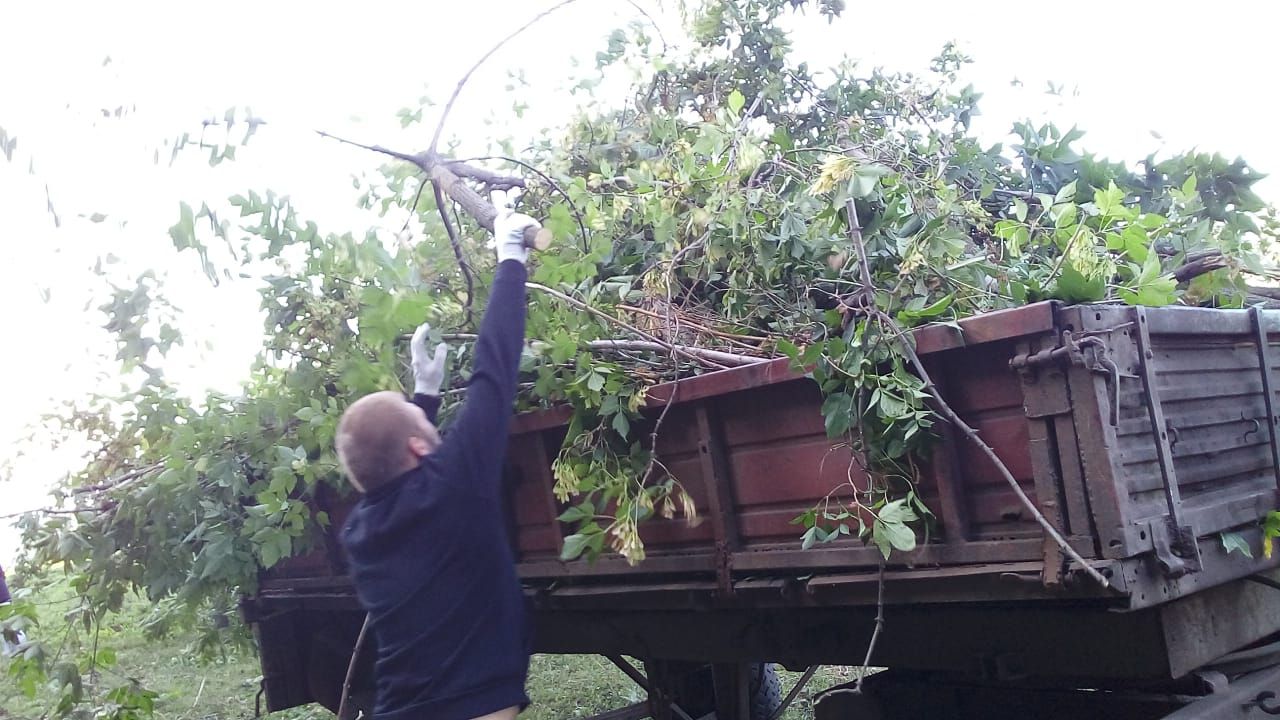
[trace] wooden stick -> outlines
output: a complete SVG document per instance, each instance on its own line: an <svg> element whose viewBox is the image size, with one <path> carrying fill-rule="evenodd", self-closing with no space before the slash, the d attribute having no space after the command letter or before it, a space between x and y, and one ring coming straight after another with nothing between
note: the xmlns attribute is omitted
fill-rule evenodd
<svg viewBox="0 0 1280 720"><path fill-rule="evenodd" d="M649 341L657 344L666 350L682 356L689 360L720 369L726 369L725 365L689 352L662 340L622 320L600 310L582 301L538 283L526 282L526 287L548 294L629 331Z"/></svg>
<svg viewBox="0 0 1280 720"><path fill-rule="evenodd" d="M650 341L635 341L606 339L588 342L588 349L595 351L636 351L669 352L673 349L685 353L708 359L726 365L739 366L764 362L773 358L750 356L685 345L671 345Z"/></svg>

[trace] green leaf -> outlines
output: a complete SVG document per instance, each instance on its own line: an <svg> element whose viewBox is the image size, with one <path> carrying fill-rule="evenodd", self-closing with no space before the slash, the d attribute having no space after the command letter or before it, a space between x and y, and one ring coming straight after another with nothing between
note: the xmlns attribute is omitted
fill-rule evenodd
<svg viewBox="0 0 1280 720"><path fill-rule="evenodd" d="M790 358L793 362L797 360L799 356L799 348L790 341L782 337L776 344L777 351L782 353L786 357Z"/></svg>
<svg viewBox="0 0 1280 720"><path fill-rule="evenodd" d="M1238 552L1248 558L1253 559L1253 553L1247 541L1241 534L1234 532L1222 532L1220 537L1223 548L1226 553Z"/></svg>
<svg viewBox="0 0 1280 720"><path fill-rule="evenodd" d="M910 506L906 498L901 498L889 502L884 505L877 514L877 518L883 522L900 523L911 522L915 521L919 518Z"/></svg>
<svg viewBox="0 0 1280 720"><path fill-rule="evenodd" d="M802 550L809 550L816 542L819 529L816 525L809 527L803 535L802 538Z"/></svg>
<svg viewBox="0 0 1280 720"><path fill-rule="evenodd" d="M194 215L193 208L184 201L180 205L180 220L168 230L175 248L180 251L195 245Z"/></svg>
<svg viewBox="0 0 1280 720"><path fill-rule="evenodd" d="M745 99L742 93L738 90L734 89L729 94L727 98L727 103L729 108L733 115L737 116L745 105Z"/></svg>
<svg viewBox="0 0 1280 720"><path fill-rule="evenodd" d="M593 516L593 511L589 510L586 504L580 504L569 507L558 516L558 521L568 523L580 522Z"/></svg>
<svg viewBox="0 0 1280 720"><path fill-rule="evenodd" d="M884 523L876 520L872 528L872 539L886 560L890 557L892 550L896 549L904 552L908 552L914 549L916 540L914 532L908 526L898 523Z"/></svg>
<svg viewBox="0 0 1280 720"><path fill-rule="evenodd" d="M1076 193L1076 182L1073 181L1060 188L1053 198L1053 204L1057 205L1074 202Z"/></svg>
<svg viewBox="0 0 1280 720"><path fill-rule="evenodd" d="M598 372L591 372L587 379L587 384L589 389L595 392L602 390L606 382L605 377Z"/></svg>
<svg viewBox="0 0 1280 720"><path fill-rule="evenodd" d="M849 196L855 199L867 198L875 189L878 182L877 176L873 174L863 172L863 168L859 168L858 172L853 175L848 184L847 191Z"/></svg>
<svg viewBox="0 0 1280 720"><path fill-rule="evenodd" d="M577 231L576 223L569 208L564 203L555 203L549 208L547 216L542 225L550 231L556 241L565 241L573 238Z"/></svg>
<svg viewBox="0 0 1280 720"><path fill-rule="evenodd" d="M590 537L581 533L565 536L560 559L566 562L577 559L587 549Z"/></svg>
<svg viewBox="0 0 1280 720"><path fill-rule="evenodd" d="M1118 187L1112 179L1106 189L1095 192L1094 203L1101 215L1107 217L1126 214L1123 204L1125 192Z"/></svg>
<svg viewBox="0 0 1280 720"><path fill-rule="evenodd" d="M950 306L954 299L954 294L947 294L937 301L923 308L916 310L905 310L901 313L906 319L913 320L918 320L936 317L946 311Z"/></svg>
<svg viewBox="0 0 1280 720"><path fill-rule="evenodd" d="M629 420L624 413L620 412L613 416L611 426L621 437L626 438L629 436L630 426Z"/></svg>
<svg viewBox="0 0 1280 720"><path fill-rule="evenodd" d="M1065 265L1062 270L1053 293L1054 296L1065 301L1074 303L1095 302L1102 300L1106 297L1106 284L1103 278L1091 279L1086 277L1069 265Z"/></svg>
<svg viewBox="0 0 1280 720"><path fill-rule="evenodd" d="M833 393L826 398L821 409L827 434L831 438L839 438L846 434L850 429L853 417L853 397L847 393Z"/></svg>

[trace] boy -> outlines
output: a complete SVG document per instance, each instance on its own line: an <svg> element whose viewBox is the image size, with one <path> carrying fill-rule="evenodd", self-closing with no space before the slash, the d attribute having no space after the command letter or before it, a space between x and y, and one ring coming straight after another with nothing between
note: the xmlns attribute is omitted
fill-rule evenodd
<svg viewBox="0 0 1280 720"><path fill-rule="evenodd" d="M342 531L353 580L378 646L376 720L471 720L477 718L510 720L530 702L523 691L528 667L528 639L523 596L507 540L501 507L501 477L524 333L527 252L521 239L524 228L538 224L524 215L504 214L494 222L498 267L475 349L475 361L464 404L448 435L442 439L434 426L445 359L443 342L427 360L423 326L415 335L411 348L415 381L414 408L397 393L375 393L357 400L342 416L335 439L339 459L353 484L363 495Z"/></svg>

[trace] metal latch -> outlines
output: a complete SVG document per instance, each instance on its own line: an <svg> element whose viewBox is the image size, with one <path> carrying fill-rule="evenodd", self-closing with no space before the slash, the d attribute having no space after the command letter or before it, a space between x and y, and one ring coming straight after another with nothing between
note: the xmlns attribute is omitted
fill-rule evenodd
<svg viewBox="0 0 1280 720"><path fill-rule="evenodd" d="M1120 399L1120 369L1107 355L1107 346L1101 338L1093 336L1077 337L1069 330L1064 330L1061 335L1060 343L1057 347L1045 349L1034 353L1025 353L1016 355L1008 362L1011 368L1020 372L1027 372L1035 368L1066 361L1074 366L1083 368L1089 371L1106 375L1108 380L1110 394L1109 422L1113 426L1117 426L1119 421Z"/></svg>
<svg viewBox="0 0 1280 720"><path fill-rule="evenodd" d="M1179 525L1173 517L1166 517L1161 520L1152 521L1148 525L1157 561L1165 575L1172 579L1200 571L1202 567L1202 561L1197 539L1191 526Z"/></svg>

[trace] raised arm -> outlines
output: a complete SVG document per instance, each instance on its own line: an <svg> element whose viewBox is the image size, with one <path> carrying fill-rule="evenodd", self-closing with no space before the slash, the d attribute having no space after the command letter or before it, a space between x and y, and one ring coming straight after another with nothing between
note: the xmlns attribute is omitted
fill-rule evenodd
<svg viewBox="0 0 1280 720"><path fill-rule="evenodd" d="M521 236L526 227L538 225L536 221L524 215L512 214L499 217L495 223L495 237L499 262L475 348L474 369L467 387L465 403L442 448L442 453L457 458L465 472L457 480L468 484L470 490L487 495L497 495L516 391L517 376L524 336L526 307L526 250Z"/></svg>

